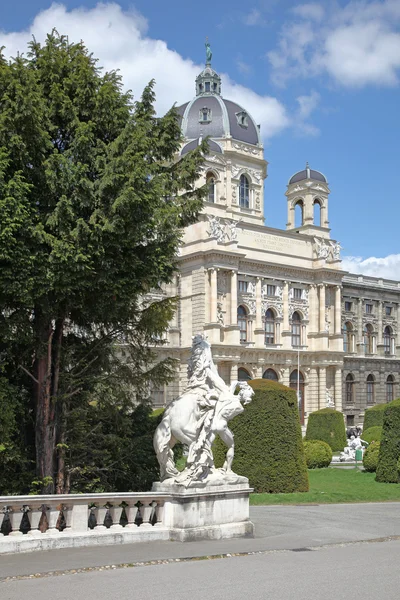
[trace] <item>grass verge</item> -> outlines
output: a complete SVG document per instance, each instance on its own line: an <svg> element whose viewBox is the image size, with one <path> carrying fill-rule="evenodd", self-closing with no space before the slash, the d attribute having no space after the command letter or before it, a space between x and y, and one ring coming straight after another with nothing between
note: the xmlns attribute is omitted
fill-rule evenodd
<svg viewBox="0 0 400 600"><path fill-rule="evenodd" d="M263 493L250 495L250 505L306 504L313 503L319 504L328 503L343 503L400 501L400 484L376 483L375 478L375 473L368 473L355 469L326 468L322 469L309 470L310 491L303 493L273 494Z"/></svg>

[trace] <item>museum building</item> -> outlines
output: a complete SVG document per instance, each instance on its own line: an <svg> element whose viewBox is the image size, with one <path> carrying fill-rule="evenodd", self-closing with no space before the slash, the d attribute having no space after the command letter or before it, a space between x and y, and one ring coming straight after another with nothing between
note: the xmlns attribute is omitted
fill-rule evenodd
<svg viewBox="0 0 400 600"><path fill-rule="evenodd" d="M345 413L348 425L361 423L366 408L377 403L388 402L399 395L400 363L400 282L351 274L341 269L340 244L332 238L329 226L329 186L326 176L309 166L290 177L285 195L288 213L286 231L264 226L264 181L267 176L267 167L259 127L246 109L221 96L221 77L212 69L210 59L196 79L196 97L178 108L184 140L180 152L181 157L209 137L209 153L199 185L208 184L208 195L198 222L186 228L179 257L180 273L164 293L179 296L179 306L160 354L176 357L181 364L175 382L152 392L155 406L163 406L183 391L186 381L186 366L193 334L204 331L212 345L213 357L221 376L226 382L263 377L274 380L298 390L301 422L305 424L310 413L318 409L333 406Z"/></svg>

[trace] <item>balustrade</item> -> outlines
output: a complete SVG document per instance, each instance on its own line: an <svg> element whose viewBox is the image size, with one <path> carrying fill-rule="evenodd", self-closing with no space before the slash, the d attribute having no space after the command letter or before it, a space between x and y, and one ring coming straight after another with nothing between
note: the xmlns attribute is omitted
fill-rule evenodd
<svg viewBox="0 0 400 600"><path fill-rule="evenodd" d="M2 541L10 537L32 536L39 537L53 535L67 535L71 533L77 533L98 534L108 530L112 532L139 528L151 528L162 525L163 509L165 500L169 498L169 494L143 493L105 494L82 494L35 496L12 496L0 497L0 553Z"/></svg>

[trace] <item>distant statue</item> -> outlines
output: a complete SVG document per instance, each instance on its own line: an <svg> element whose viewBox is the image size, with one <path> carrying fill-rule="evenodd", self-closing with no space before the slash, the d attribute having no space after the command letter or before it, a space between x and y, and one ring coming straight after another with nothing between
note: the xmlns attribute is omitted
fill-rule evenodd
<svg viewBox="0 0 400 600"><path fill-rule="evenodd" d="M335 407L335 403L331 393L327 390L326 391L326 407L329 408L333 408Z"/></svg>
<svg viewBox="0 0 400 600"><path fill-rule="evenodd" d="M188 487L193 483L206 480L209 475L215 476L217 480L231 473L234 454L234 437L228 426L228 421L243 411L243 405L250 403L255 391L245 382L233 381L229 387L221 378L213 361L210 345L203 334L194 335L188 369L188 383L183 394L168 405L154 436L154 446L160 466L161 482L169 478L175 483ZM190 447L185 470L180 474L176 468L172 449L178 440ZM219 435L228 448L223 468L219 470L214 467L212 448L216 435ZM239 386L239 395L233 394Z"/></svg>
<svg viewBox="0 0 400 600"><path fill-rule="evenodd" d="M351 435L347 441L347 445L344 449L340 454L339 461L342 462L351 462L355 461L356 457L356 451L361 450L363 454L366 445L367 447L369 442L363 441L359 435Z"/></svg>
<svg viewBox="0 0 400 600"><path fill-rule="evenodd" d="M209 64L211 64L212 57L212 53L211 49L210 44L207 39L205 44L206 50L206 65Z"/></svg>

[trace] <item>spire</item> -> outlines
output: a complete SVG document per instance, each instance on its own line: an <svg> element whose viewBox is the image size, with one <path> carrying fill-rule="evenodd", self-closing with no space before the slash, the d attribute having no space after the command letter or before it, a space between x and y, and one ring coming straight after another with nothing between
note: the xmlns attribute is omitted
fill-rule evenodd
<svg viewBox="0 0 400 600"><path fill-rule="evenodd" d="M306 165L307 179L310 179L310 169L308 161L307 160Z"/></svg>

